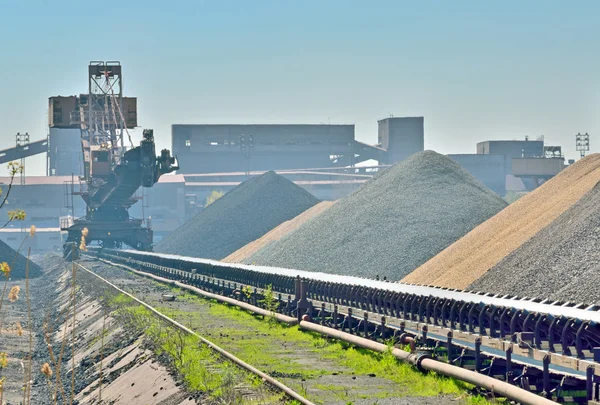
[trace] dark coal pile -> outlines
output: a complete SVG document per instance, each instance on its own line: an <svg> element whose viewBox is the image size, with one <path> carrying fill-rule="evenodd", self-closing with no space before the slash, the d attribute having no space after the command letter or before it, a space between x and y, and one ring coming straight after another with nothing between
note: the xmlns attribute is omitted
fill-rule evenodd
<svg viewBox="0 0 600 405"><path fill-rule="evenodd" d="M313 195L281 176L273 172L269 172L260 176L252 178L230 191L175 231L156 246L158 252L213 259L222 259L238 249L260 237L283 222L291 219L319 202Z"/></svg>
<svg viewBox="0 0 600 405"><path fill-rule="evenodd" d="M484 276L472 284L469 288L496 293L508 293L521 296L548 298L554 300L600 304L600 249L600 182L576 203L550 224L488 271Z"/></svg>
<svg viewBox="0 0 600 405"><path fill-rule="evenodd" d="M304 224L295 231L251 256L246 262L267 265L373 278L377 275L397 281L479 224L503 209L507 204L449 158L432 151L425 151L414 155L380 174L318 216Z"/></svg>
<svg viewBox="0 0 600 405"><path fill-rule="evenodd" d="M18 279L25 279L26 265L27 258L20 253L18 255L17 252L8 245L2 241L0 241L0 262L7 262L11 268L10 278L15 280ZM40 267L32 261L29 262L29 277L34 278L40 276L42 273ZM4 279L4 276L0 274L0 279Z"/></svg>

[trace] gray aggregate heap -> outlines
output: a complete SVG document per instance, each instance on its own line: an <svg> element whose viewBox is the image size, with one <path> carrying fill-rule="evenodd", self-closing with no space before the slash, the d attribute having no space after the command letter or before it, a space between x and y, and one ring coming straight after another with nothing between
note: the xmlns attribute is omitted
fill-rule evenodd
<svg viewBox="0 0 600 405"><path fill-rule="evenodd" d="M398 280L432 257L479 224L503 209L507 205L500 197L488 189L452 160L433 151L425 151L416 154L380 174L318 216L312 219L282 239L267 246L245 261L251 263L372 278L378 275L389 280Z"/></svg>
<svg viewBox="0 0 600 405"><path fill-rule="evenodd" d="M224 195L175 231L157 245L155 251L165 253L212 259L222 259L243 246L260 237L281 223L293 218L319 202L313 195L285 178L273 172L268 172L262 175L247 180Z"/></svg>
<svg viewBox="0 0 600 405"><path fill-rule="evenodd" d="M0 262L5 262L9 264L11 268L10 277L12 279L24 279L26 274L26 257L17 252L4 242L0 240ZM40 267L36 264L30 261L29 266L29 278L39 277L42 273ZM4 275L0 273L0 280L4 280Z"/></svg>
<svg viewBox="0 0 600 405"><path fill-rule="evenodd" d="M469 289L505 294L509 293L515 295L590 304L600 304L600 206L600 182L575 204L547 226L489 270L485 275L471 285Z"/></svg>

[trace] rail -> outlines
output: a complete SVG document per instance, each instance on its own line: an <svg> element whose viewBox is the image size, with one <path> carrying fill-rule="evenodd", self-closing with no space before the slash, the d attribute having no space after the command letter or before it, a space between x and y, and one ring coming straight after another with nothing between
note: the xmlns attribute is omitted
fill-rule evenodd
<svg viewBox="0 0 600 405"><path fill-rule="evenodd" d="M399 341L405 336L412 336L418 343L418 351L432 358L445 358L450 365L456 365L559 401L586 403L599 398L600 366L600 332L598 307L572 303L549 302L545 300L494 295L396 283L304 271L225 263L209 260L137 251L104 250L100 255L111 260L168 279L175 280L226 296L240 296L239 292L244 285L252 288L251 302L270 285L280 304L280 312L294 316L300 321L304 316L323 326L375 341Z"/></svg>
<svg viewBox="0 0 600 405"><path fill-rule="evenodd" d="M164 321L181 330L188 334L193 335L210 348L235 364L258 376L273 387L283 392L291 398L295 399L304 405L316 405L305 398L278 380L257 369L198 334L192 330L165 315L148 304L129 293L123 290L97 274L78 263L75 263L78 267L108 285L116 291L127 296L150 311L155 315Z"/></svg>

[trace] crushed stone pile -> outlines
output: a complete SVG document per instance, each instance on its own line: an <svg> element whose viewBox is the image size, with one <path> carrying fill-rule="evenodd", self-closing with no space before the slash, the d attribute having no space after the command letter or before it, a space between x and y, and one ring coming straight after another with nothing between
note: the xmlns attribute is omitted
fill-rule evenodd
<svg viewBox="0 0 600 405"><path fill-rule="evenodd" d="M461 289L466 289L508 255L518 248L570 208L600 181L600 154L591 154L570 166L535 190L521 198L496 215L480 225L403 279L403 282Z"/></svg>
<svg viewBox="0 0 600 405"><path fill-rule="evenodd" d="M6 262L11 267L10 278L14 280L19 279L25 279L26 273L26 264L27 260L26 257L16 251L4 242L0 240L0 262ZM32 278L39 277L42 273L41 268L30 259L29 268L29 277ZM0 273L0 280L4 280L4 275Z"/></svg>
<svg viewBox="0 0 600 405"><path fill-rule="evenodd" d="M223 262L236 263L242 262L269 244L280 239L296 229L306 222L312 219L333 205L336 201L323 201L303 212L294 218L279 225L264 235L239 249L222 260Z"/></svg>
<svg viewBox="0 0 600 405"><path fill-rule="evenodd" d="M398 280L479 224L505 207L506 203L452 160L433 151L425 151L416 154L376 176L348 196L279 241L270 244L244 261L257 264L372 278L377 276Z"/></svg>
<svg viewBox="0 0 600 405"><path fill-rule="evenodd" d="M156 252L220 260L252 241L260 237L284 221L290 220L319 202L313 195L285 178L273 172L268 172L260 176L254 177L242 183L211 204L159 243L155 248Z"/></svg>
<svg viewBox="0 0 600 405"><path fill-rule="evenodd" d="M471 289L495 293L514 294L524 297L541 297L555 300L591 304L600 304L600 249L600 182L575 204L550 224L488 271L485 275L470 286Z"/></svg>

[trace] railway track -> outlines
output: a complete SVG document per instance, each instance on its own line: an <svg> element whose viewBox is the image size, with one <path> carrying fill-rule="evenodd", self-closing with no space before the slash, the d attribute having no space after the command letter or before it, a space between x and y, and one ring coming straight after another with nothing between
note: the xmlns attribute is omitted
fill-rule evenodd
<svg viewBox="0 0 600 405"><path fill-rule="evenodd" d="M495 392L502 383L535 394L540 398L561 402L598 404L600 383L600 314L597 307L508 296L503 297L473 292L452 290L293 270L223 263L209 260L135 251L105 250L98 254L103 259L115 264L207 291L222 297L233 297L256 305L265 289L270 285L275 295L279 314L293 317L304 327L333 335L340 333L374 343L411 342L415 349L411 360L418 366L432 359L496 381ZM252 288L249 297L239 292L244 288ZM486 386L469 374L474 384Z"/></svg>
<svg viewBox="0 0 600 405"><path fill-rule="evenodd" d="M201 342L216 352L225 359L232 362L239 367L259 377L276 390L280 391L290 398L295 400L304 405L315 405L310 401L280 381L267 374L247 363L200 335L184 325L169 317L159 311L147 303L136 297L130 293L125 291L81 264L76 263L79 269L93 276L117 292L126 296L143 306L157 317L168 324L188 334L196 336Z"/></svg>

